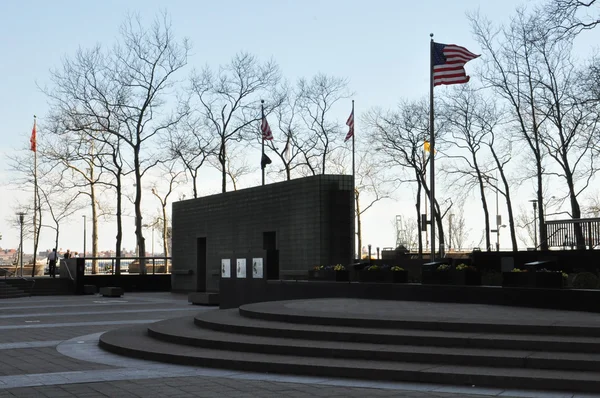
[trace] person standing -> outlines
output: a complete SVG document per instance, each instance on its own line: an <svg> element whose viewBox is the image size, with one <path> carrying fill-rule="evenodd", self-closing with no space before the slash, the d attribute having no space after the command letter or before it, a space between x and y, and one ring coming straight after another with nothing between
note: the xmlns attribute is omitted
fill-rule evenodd
<svg viewBox="0 0 600 398"><path fill-rule="evenodd" d="M50 277L55 278L56 270L56 263L58 258L57 249L53 247L53 251L49 254L47 258L47 262L49 265L49 273Z"/></svg>

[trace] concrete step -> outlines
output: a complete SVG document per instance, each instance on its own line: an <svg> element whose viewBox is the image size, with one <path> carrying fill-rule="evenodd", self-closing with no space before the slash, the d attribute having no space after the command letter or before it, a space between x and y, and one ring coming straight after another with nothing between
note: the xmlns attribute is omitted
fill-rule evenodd
<svg viewBox="0 0 600 398"><path fill-rule="evenodd" d="M29 295L28 293L23 290L16 287L14 287L8 284L3 281L0 281L0 298L11 298L28 297Z"/></svg>
<svg viewBox="0 0 600 398"><path fill-rule="evenodd" d="M148 326L148 335L159 340L180 344L206 348L281 355L301 356L411 362L416 361L423 363L537 369L600 371L600 354L551 352L552 346L547 344L547 352L539 352L528 350L510 350L455 347L421 346L398 344L352 343L337 341L323 341L274 337L267 337L221 332L198 327L189 316L154 323Z"/></svg>
<svg viewBox="0 0 600 398"><path fill-rule="evenodd" d="M463 366L412 362L310 357L256 353L249 355L243 352L196 347L157 340L147 334L148 325L137 325L107 332L100 337L100 347L114 353L145 359L186 365L214 367L238 370L331 377L346 377L360 379L419 382L498 387L506 389L529 389L592 392L600 392L600 372L561 370L532 369L474 366Z"/></svg>
<svg viewBox="0 0 600 398"><path fill-rule="evenodd" d="M5 280L7 284L20 289L34 296L40 296L63 295L72 294L69 280L57 278L40 277L35 279L8 278Z"/></svg>
<svg viewBox="0 0 600 398"><path fill-rule="evenodd" d="M437 330L400 329L361 327L352 327L300 324L285 322L269 321L242 317L236 309L203 312L195 316L194 323L198 326L216 331L273 338L288 338L295 339L399 345L409 345L439 347L461 347L468 348L533 351L539 351L544 352L550 349L554 352L587 353L600 354L600 338L595 337L563 336L498 333L481 333L446 331L439 326Z"/></svg>
<svg viewBox="0 0 600 398"><path fill-rule="evenodd" d="M509 311L506 318L488 317L483 313L478 318L466 317L456 314L434 317L397 314L348 312L336 310L328 313L327 308L317 308L310 310L304 308L294 308L295 300L286 301L264 302L243 305L239 307L240 315L248 318L297 324L305 324L331 326L365 327L383 329L399 329L438 330L475 333L496 333L548 335L600 337L600 319L597 314L581 312L554 311L547 314L558 314L566 318L558 319L549 315L542 319L538 318L526 318L529 309L517 308L509 309L516 315L512 316ZM575 325L572 321L574 314L579 319ZM316 306L322 304L322 300L314 300ZM442 307L441 303L431 304L436 307ZM303 302L310 303L310 299Z"/></svg>

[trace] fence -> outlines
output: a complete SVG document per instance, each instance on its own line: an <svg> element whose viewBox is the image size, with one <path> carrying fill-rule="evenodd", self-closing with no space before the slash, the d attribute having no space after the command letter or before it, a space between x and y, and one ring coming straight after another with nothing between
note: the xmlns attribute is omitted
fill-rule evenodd
<svg viewBox="0 0 600 398"><path fill-rule="evenodd" d="M559 220L546 221L545 224L547 237L548 247L553 247L565 249L569 248L574 249L587 249L592 250L600 244L600 218L589 218L585 219Z"/></svg>
<svg viewBox="0 0 600 398"><path fill-rule="evenodd" d="M95 261L97 266L97 270L96 274L103 275L114 275L116 272L117 260L120 260L120 272L123 274L140 274L140 257L123 257L119 258L115 257L85 257L85 274L89 275L93 274L93 266ZM166 274L170 273L171 267L171 257L145 257L146 269L146 274Z"/></svg>

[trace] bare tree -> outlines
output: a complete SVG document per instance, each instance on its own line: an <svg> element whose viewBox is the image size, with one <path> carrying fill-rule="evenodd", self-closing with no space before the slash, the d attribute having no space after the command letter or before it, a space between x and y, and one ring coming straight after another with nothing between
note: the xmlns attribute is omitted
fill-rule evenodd
<svg viewBox="0 0 600 398"><path fill-rule="evenodd" d="M159 158L147 151L152 138L178 124L187 113L186 106L173 112L166 105L165 96L172 93L175 86L174 76L186 65L189 48L187 40L176 43L167 14L154 21L150 28L146 28L140 19L129 15L121 29L121 40L111 51L105 52L98 47L89 51L79 51L73 60L65 59L62 69L51 74L55 89L47 91L53 103L54 110L62 119L65 131L85 131L93 138L95 134L112 134L131 150L131 161L134 172L135 188L134 208L137 245L141 256L145 257L145 244L142 225L142 176L159 162ZM142 257L140 272L146 272L145 262ZM114 124L115 118L120 123Z"/></svg>
<svg viewBox="0 0 600 398"><path fill-rule="evenodd" d="M249 163L248 159L245 155L246 153L244 149L248 149L248 145L239 145L231 145L230 148L234 150L228 152L226 156L226 175L234 191L238 190L241 178L247 175L252 175L258 168L257 164L254 166ZM208 161L216 168L220 168L221 166L220 162L213 157Z"/></svg>
<svg viewBox="0 0 600 398"><path fill-rule="evenodd" d="M303 144L297 147L302 155L302 164L312 175L321 174L326 174L327 161L330 154L338 148L338 144L343 138L341 126L336 122L330 120L330 113L334 105L343 99L349 98L352 94L348 92L348 80L322 74L318 74L310 80L300 79L298 83L298 104L306 129L306 135Z"/></svg>
<svg viewBox="0 0 600 398"><path fill-rule="evenodd" d="M466 187L478 189L482 206L485 226L485 238L487 251L491 250L490 223L488 201L486 197L487 177L490 168L489 159L484 151L489 131L479 124L479 120L484 119L483 114L485 107L485 103L481 95L477 94L474 89L468 86L459 86L444 98L444 108L439 117L445 118L445 122L450 135L446 140L451 142L453 146L459 149L460 153L456 155L449 155L449 158L460 162L445 168L445 173L456 178L452 185L464 183Z"/></svg>
<svg viewBox="0 0 600 398"><path fill-rule="evenodd" d="M470 229L468 229L464 215L464 205L460 204L454 212L450 213L448 218L449 244L449 248L454 248L458 251L461 251L465 246L466 241L468 237Z"/></svg>
<svg viewBox="0 0 600 398"><path fill-rule="evenodd" d="M198 198L199 171L209 158L216 155L216 149L217 145L215 137L208 129L201 115L196 111L189 114L176 129L171 130L168 137L169 149L173 158L177 158L183 163L184 167L192 182L192 190L193 198Z"/></svg>
<svg viewBox="0 0 600 398"><path fill-rule="evenodd" d="M588 94L588 88L579 89L578 83L580 76L572 62L570 41L548 33L539 37L535 44L542 60L540 68L541 82L539 107L547 120L545 132L542 136L542 142L546 149L549 157L553 159L559 167L558 171L550 174L563 179L566 185L572 218L577 219L582 216L578 197L589 185L598 167L594 165L593 146L594 138L597 134L598 115L596 107L584 100ZM577 247L585 247L583 232L579 224L574 224Z"/></svg>
<svg viewBox="0 0 600 398"><path fill-rule="evenodd" d="M380 110L372 110L365 117L365 121L370 130L375 146L374 150L382 155L382 163L391 168L399 168L402 175L396 179L396 184L406 183L417 183L416 209L417 223L419 230L423 229L421 223L421 188L427 197L431 197L428 183L426 166L428 157L432 155L423 151L424 143L429 137L429 106L425 99L413 102L403 101L396 112L384 112ZM444 243L444 238L442 220L442 214L436 198L434 204L436 211L435 220L440 236L440 248ZM419 255L423 254L423 244L421 235L419 235ZM443 131L441 124L434 129L441 143L440 131ZM437 119L436 124L441 122Z"/></svg>
<svg viewBox="0 0 600 398"><path fill-rule="evenodd" d="M373 157L365 142L359 145L360 150L356 153L355 160L355 181L354 194L356 225L357 247L362 248L362 227L363 215L377 203L385 199L389 199L394 189L392 182L385 173L385 167L377 159ZM349 151L339 151L331 157L334 165L334 171L338 174L352 174L351 163L348 159Z"/></svg>
<svg viewBox="0 0 600 398"><path fill-rule="evenodd" d="M537 16L529 16L522 10L518 10L509 26L499 29L493 27L491 23L477 14L468 15L476 38L482 47L484 63L480 73L482 81L506 102L510 116L510 129L529 149L535 173L531 176L536 180L536 194L538 203L543 203L543 177L545 170L544 158L545 152L542 142L544 115L538 108L540 82L538 65L541 60L534 45L538 32L535 28L540 22ZM538 218L540 222L539 235L542 249L547 250L547 243L542 206L539 206Z"/></svg>
<svg viewBox="0 0 600 398"><path fill-rule="evenodd" d="M542 9L545 18L544 25L547 29L554 30L562 36L579 34L581 31L595 28L600 22L598 4L595 0L549 0Z"/></svg>
<svg viewBox="0 0 600 398"><path fill-rule="evenodd" d="M307 134L303 134L299 103L299 98L297 90L292 89L286 84L281 88L281 92L279 96L282 100L280 106L276 108L272 114L276 118L278 129L282 134L274 134L274 139L265 142L267 148L278 156L283 165L283 170L279 170L275 173L285 172L285 180L291 180L292 176L292 171L303 166L297 159L301 159L303 154L311 153L316 144L316 140L309 140ZM262 139L259 135L258 140Z"/></svg>
<svg viewBox="0 0 600 398"><path fill-rule="evenodd" d="M202 116L208 130L218 141L218 160L222 177L222 192L226 192L227 186L227 174L228 144L233 141L238 142L248 139L248 135L256 132L251 127L258 124L261 117L260 110L260 99L269 98L269 92L273 90L279 82L280 76L278 66L273 62L260 63L257 58L247 53L238 53L228 65L222 66L215 74L210 68L206 67L199 73L194 73L191 78L191 94L197 102L194 106ZM281 100L276 98L272 98L266 104L266 114L270 113L273 108L277 107Z"/></svg>
<svg viewBox="0 0 600 398"><path fill-rule="evenodd" d="M163 248L165 257L169 257L168 242L168 224L167 206L169 202L169 198L177 186L182 182L181 178L185 173L184 171L176 168L176 161L171 161L161 164L160 168L162 176L160 180L162 182L168 182L167 186L163 187L162 184L154 183L151 189L152 194L159 200L161 207L161 217ZM168 264L166 264L165 272L168 272Z"/></svg>

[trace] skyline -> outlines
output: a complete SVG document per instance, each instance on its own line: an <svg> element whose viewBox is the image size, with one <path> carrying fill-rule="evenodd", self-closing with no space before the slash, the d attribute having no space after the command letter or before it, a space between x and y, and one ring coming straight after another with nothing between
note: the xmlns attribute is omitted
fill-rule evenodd
<svg viewBox="0 0 600 398"><path fill-rule="evenodd" d="M0 19L0 30L6 38L16 36L16 40L0 43L0 51L11 56L0 64L0 75L5 77L0 115L5 122L1 128L3 196L10 198L0 211L3 222L1 246L18 246L18 229L8 227L7 219L13 218L11 207L15 199L27 200L27 195L7 188L7 184L12 178L5 156L16 150L27 150L34 114L42 124L48 110L45 97L38 88L48 84L49 70L60 66L61 58L72 56L78 47L87 48L99 43L110 47L127 12L140 12L142 19L148 23L162 10L169 12L177 38L189 37L194 45L186 73L205 64L215 66L226 62L238 51L247 51L263 60L274 59L280 66L283 74L292 81L302 76L309 77L320 72L349 79L357 109L356 136L366 133L361 128L360 114L374 107L392 108L403 98L419 98L427 95L429 82L429 33L434 32L436 41L464 46L475 53L479 53L478 45L471 36L464 12L479 9L481 13L501 23L512 14L518 4L533 5L539 1L508 1L501 4L490 4L473 0L463 2L460 7L448 5L441 1L427 1L407 7L392 1L373 1L366 7L360 1L304 2L302 6L294 2L264 1L257 7L240 1L228 6L206 2L178 2L173 4L156 1L128 1L125 10L117 0L102 5L63 1L52 6L42 2L10 3ZM384 201L365 214L363 242L382 247L395 246L391 222L397 214L411 215L414 200L409 192L394 201ZM82 246L81 218L78 214L60 233L66 242L63 247ZM100 230L100 249L110 249L113 245L115 230L107 227ZM218 175L207 171L203 195L218 192ZM349 100L336 107L334 114L342 124L348 116L351 104ZM583 55L598 35L591 32L578 43ZM125 232L124 247L134 247L133 231L130 225ZM254 186L261 176L259 171L243 182L244 187ZM39 249L44 249L53 239L52 234L43 233ZM144 198L149 213L154 212L151 195ZM474 61L467 66L467 73L473 75ZM150 242L150 231L145 231L146 240ZM29 29L32 20L36 29Z"/></svg>

